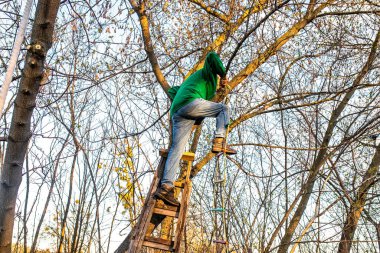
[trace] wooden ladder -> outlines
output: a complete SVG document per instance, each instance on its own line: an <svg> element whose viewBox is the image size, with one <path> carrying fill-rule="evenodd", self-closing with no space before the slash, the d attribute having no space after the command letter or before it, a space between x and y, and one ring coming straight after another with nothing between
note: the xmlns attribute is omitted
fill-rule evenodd
<svg viewBox="0 0 380 253"><path fill-rule="evenodd" d="M182 236L184 231L187 212L192 186L190 178L190 174L193 162L195 157L194 153L185 152L181 158L182 161L186 161L187 164L185 178L182 182L175 181L175 187L181 191L181 205L178 207L166 204L161 200L155 198L154 196L162 176L168 153L168 150L160 149L159 153L161 157L161 159L152 182L139 219L135 227L133 228L131 240L127 252L130 253L139 253L143 246L167 251L174 252L180 252L180 247ZM173 241L160 238L156 238L151 236L154 230L166 217L172 217L177 219L175 232Z"/></svg>

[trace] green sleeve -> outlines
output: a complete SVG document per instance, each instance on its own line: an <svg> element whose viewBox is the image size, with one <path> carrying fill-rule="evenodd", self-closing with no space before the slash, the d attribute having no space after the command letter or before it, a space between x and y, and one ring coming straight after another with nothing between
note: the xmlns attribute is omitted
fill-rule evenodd
<svg viewBox="0 0 380 253"><path fill-rule="evenodd" d="M211 71L215 74L219 75L221 77L225 77L226 73L226 70L218 54L213 51L212 51L207 55L206 60L206 64L208 63L211 67Z"/></svg>
<svg viewBox="0 0 380 253"><path fill-rule="evenodd" d="M174 86L172 87L168 90L169 96L171 99L172 100L174 100L174 98L176 95L180 87L181 86Z"/></svg>
<svg viewBox="0 0 380 253"><path fill-rule="evenodd" d="M220 58L218 54L217 54L213 51L211 51L207 56L204 65L202 69L202 74L203 78L211 83L214 88L216 88L217 79L217 75L218 75L223 78L226 74L226 71Z"/></svg>

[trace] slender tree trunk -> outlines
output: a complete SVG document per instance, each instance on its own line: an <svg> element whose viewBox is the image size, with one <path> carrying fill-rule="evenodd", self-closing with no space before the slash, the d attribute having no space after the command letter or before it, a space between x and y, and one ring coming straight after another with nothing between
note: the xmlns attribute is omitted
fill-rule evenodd
<svg viewBox="0 0 380 253"><path fill-rule="evenodd" d="M33 0L28 0L26 3L24 11L16 37L10 60L8 66L4 82L3 82L0 93L0 115L3 111L3 110L6 98L9 88L10 84L12 81L12 76L17 63L17 61L21 47L22 41L23 43L25 31L27 26L30 13L31 7Z"/></svg>
<svg viewBox="0 0 380 253"><path fill-rule="evenodd" d="M376 222L366 210L367 209L363 209L363 211L366 215L366 219L371 222L374 226L376 230L377 239L378 247L378 252L380 252L380 223Z"/></svg>
<svg viewBox="0 0 380 253"><path fill-rule="evenodd" d="M70 207L72 193L73 185L73 181L75 165L77 161L78 152L78 148L76 148L74 154L70 175L69 192L67 199L66 207L64 213L64 215L61 227L60 236L58 247L58 252L63 252L63 242L64 240L66 227L67 219Z"/></svg>
<svg viewBox="0 0 380 253"><path fill-rule="evenodd" d="M0 191L0 252L11 252L11 248L13 228L14 223L15 207L18 191L22 178L22 169L25 156L31 134L30 130L31 118L36 102L36 98L41 80L43 75L44 64L46 55L52 44L52 37L60 0L39 0L36 11L31 38L31 44L28 48L23 72L15 102L14 112L13 113L3 167L1 172Z"/></svg>
<svg viewBox="0 0 380 253"><path fill-rule="evenodd" d="M25 199L26 197L24 208L23 226L24 234L24 253L27 253L27 234L28 236L27 225L28 216L27 214L28 210L28 206L29 190L30 183L29 179L29 171L28 160L28 156L26 156L26 175L27 179L26 194Z"/></svg>
<svg viewBox="0 0 380 253"><path fill-rule="evenodd" d="M338 249L337 253L349 253L352 245L352 241L362 212L367 199L367 194L370 189L373 185L376 179L376 176L379 170L380 162L380 144L376 148L376 152L368 169L365 174L363 178L362 184L360 186L355 199L351 204L342 232L341 238ZM376 226L377 230L377 235L379 235L378 226Z"/></svg>
<svg viewBox="0 0 380 253"><path fill-rule="evenodd" d="M376 224L377 239L379 252L380 252L380 224Z"/></svg>
<svg viewBox="0 0 380 253"><path fill-rule="evenodd" d="M57 174L58 172L59 164L61 157L62 153L64 150L67 144L69 136L67 136L63 145L57 156L54 168L54 170L51 176L52 176L50 185L44 207L42 210L41 216L36 229L30 250L30 252L35 252L35 251L37 247L38 240L43 222L46 214L47 212L51 197L53 193L56 181Z"/></svg>
<svg viewBox="0 0 380 253"><path fill-rule="evenodd" d="M71 199L73 187L73 182L75 167L76 162L79 150L79 147L75 141L74 139L75 149L72 165L71 167L70 178L69 191L67 199L66 207L64 211L64 215L61 228L60 237L58 248L58 252L63 252L63 241L65 237L66 229L66 224L68 215L70 208ZM73 78L69 84L71 86L70 99L70 113L71 117L70 132L71 135L74 135L75 131L75 126L74 103L74 99L73 95L75 88L75 79ZM75 47L73 64L74 72L74 76L76 75L77 63L77 47L75 44L74 49ZM75 32L76 31L73 31L73 37ZM74 136L73 139L75 138Z"/></svg>

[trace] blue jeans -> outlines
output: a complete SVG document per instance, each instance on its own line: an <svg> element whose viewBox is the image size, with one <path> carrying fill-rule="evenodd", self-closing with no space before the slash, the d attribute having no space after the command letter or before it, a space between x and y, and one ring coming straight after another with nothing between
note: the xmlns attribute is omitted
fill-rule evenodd
<svg viewBox="0 0 380 253"><path fill-rule="evenodd" d="M207 117L216 117L216 126L215 137L225 137L227 127L229 123L229 109L225 104L212 102L202 99L196 99L178 110L172 117L172 143L170 148L161 182L173 186L173 183L176 179L177 168L179 167L179 163L191 133L192 126L194 125L195 121Z"/></svg>

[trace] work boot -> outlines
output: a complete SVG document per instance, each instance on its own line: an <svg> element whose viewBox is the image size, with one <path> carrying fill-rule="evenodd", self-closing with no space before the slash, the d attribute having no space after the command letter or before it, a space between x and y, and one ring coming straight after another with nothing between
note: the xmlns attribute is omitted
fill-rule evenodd
<svg viewBox="0 0 380 253"><path fill-rule="evenodd" d="M238 152L237 151L233 149L226 144L225 138L219 137L215 137L213 141L212 151L213 153L217 153L221 152L225 153L229 155L234 155Z"/></svg>
<svg viewBox="0 0 380 253"><path fill-rule="evenodd" d="M174 206L179 206L180 204L178 200L174 197L174 186L169 186L171 185L167 184L163 183L165 184L161 184L161 187L157 189L154 195L155 196L160 199Z"/></svg>

